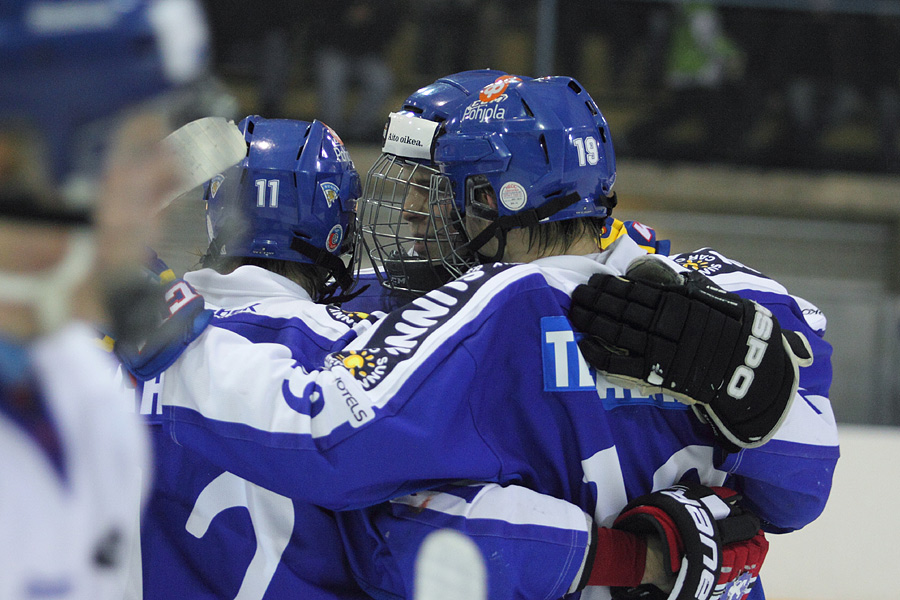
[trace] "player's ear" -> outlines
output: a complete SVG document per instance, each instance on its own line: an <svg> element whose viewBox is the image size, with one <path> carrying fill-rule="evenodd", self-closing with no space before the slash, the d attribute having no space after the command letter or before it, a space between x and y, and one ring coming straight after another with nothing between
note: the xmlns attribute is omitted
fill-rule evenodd
<svg viewBox="0 0 900 600"><path fill-rule="evenodd" d="M477 201L488 206L493 210L497 210L498 206L496 194L491 186L484 186L476 189L475 193Z"/></svg>

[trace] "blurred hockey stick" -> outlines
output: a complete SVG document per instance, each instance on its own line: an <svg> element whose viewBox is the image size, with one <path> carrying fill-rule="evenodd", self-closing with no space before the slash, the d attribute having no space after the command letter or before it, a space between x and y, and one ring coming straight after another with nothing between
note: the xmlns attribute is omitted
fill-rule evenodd
<svg viewBox="0 0 900 600"><path fill-rule="evenodd" d="M178 198L187 192L237 163L247 155L247 145L243 135L234 123L222 117L204 117L184 125L163 139L163 145L173 153L176 163L181 166L182 174L180 185L159 207L157 211L162 211Z"/></svg>
<svg viewBox="0 0 900 600"><path fill-rule="evenodd" d="M414 600L487 600L487 579L485 563L480 551L474 542L467 536L454 530L442 529L427 535L420 548L416 560L414 587Z"/></svg>

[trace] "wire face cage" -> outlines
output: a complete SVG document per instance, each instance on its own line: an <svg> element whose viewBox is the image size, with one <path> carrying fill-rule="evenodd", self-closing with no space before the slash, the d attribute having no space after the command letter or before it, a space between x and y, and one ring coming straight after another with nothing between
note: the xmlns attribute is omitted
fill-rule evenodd
<svg viewBox="0 0 900 600"><path fill-rule="evenodd" d="M472 265L457 249L467 241L460 210L454 202L450 180L433 167L389 154L382 154L369 171L358 216L360 221L360 241L383 285L391 289L416 293L425 293L462 274Z"/></svg>

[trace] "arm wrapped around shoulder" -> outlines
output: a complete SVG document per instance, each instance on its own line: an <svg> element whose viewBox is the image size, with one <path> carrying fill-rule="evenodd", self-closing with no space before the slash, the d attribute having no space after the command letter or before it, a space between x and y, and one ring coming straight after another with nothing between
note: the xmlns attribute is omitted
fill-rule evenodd
<svg viewBox="0 0 900 600"><path fill-rule="evenodd" d="M720 288L696 270L678 274L663 262L648 256L634 261L624 277L598 274L575 289L569 317L574 327L586 335L578 344L587 362L613 382L626 387L637 387L645 393L665 393L693 407L698 416L710 425L727 450L760 446L773 436L787 414L797 390L800 367L812 364L812 352L803 334L782 329L773 314L765 307Z"/></svg>

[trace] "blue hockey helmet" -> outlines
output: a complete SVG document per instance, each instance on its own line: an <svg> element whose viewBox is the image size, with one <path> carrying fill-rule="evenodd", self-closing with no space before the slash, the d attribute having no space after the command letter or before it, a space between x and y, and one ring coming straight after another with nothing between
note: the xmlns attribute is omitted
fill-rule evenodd
<svg viewBox="0 0 900 600"><path fill-rule="evenodd" d="M274 259L317 265L328 269L345 292L353 286L348 272L353 268L356 233L356 205L360 192L360 178L344 145L335 132L320 121L309 122L284 119L266 119L255 115L244 118L237 126L244 134L248 147L247 156L239 163L205 184L204 195L211 256L222 256ZM350 266L346 265L340 257L350 253Z"/></svg>
<svg viewBox="0 0 900 600"><path fill-rule="evenodd" d="M509 80L526 80L531 78L510 75L504 71L483 69L464 71L443 77L411 94L403 103L399 111L391 114L386 125L382 155L368 171L361 214L362 228L361 239L383 285L396 290L423 293L444 283L457 273L447 272L435 244L439 240L457 238L462 231L461 214L465 206L461 204L438 215L432 214L427 201L432 177L440 173L431 160L435 136L439 135L441 124L470 102L485 88Z"/></svg>
<svg viewBox="0 0 900 600"><path fill-rule="evenodd" d="M587 217L607 218L616 204L613 188L616 173L614 152L607 122L591 97L576 80L568 77L547 77L533 80L503 80L484 88L476 99L458 109L443 125L435 141L433 156L445 177L443 188L451 192L455 203L465 202L465 210L493 223L467 245L469 250L476 251L494 235L503 236L507 230L545 222ZM489 206L479 201L478 189L488 189L495 202ZM458 255L444 260L460 260Z"/></svg>
<svg viewBox="0 0 900 600"><path fill-rule="evenodd" d="M534 80L508 80L486 87L475 100L460 109L445 124L435 144L434 160L450 178L456 199L467 197L467 184L474 175L483 175L498 197L498 216L519 216L536 210L538 221L551 221L589 216L607 217L614 206L610 201L616 175L615 158L608 125L593 99L576 80L566 77L548 77ZM569 198L565 204L560 203L559 198Z"/></svg>
<svg viewBox="0 0 900 600"><path fill-rule="evenodd" d="M105 157L106 141L115 128L114 117L126 109L197 80L206 70L208 59L208 35L201 7L193 0L5 0L0 6L0 131L13 132L17 139L30 138L42 160L42 177L71 204L88 204Z"/></svg>

